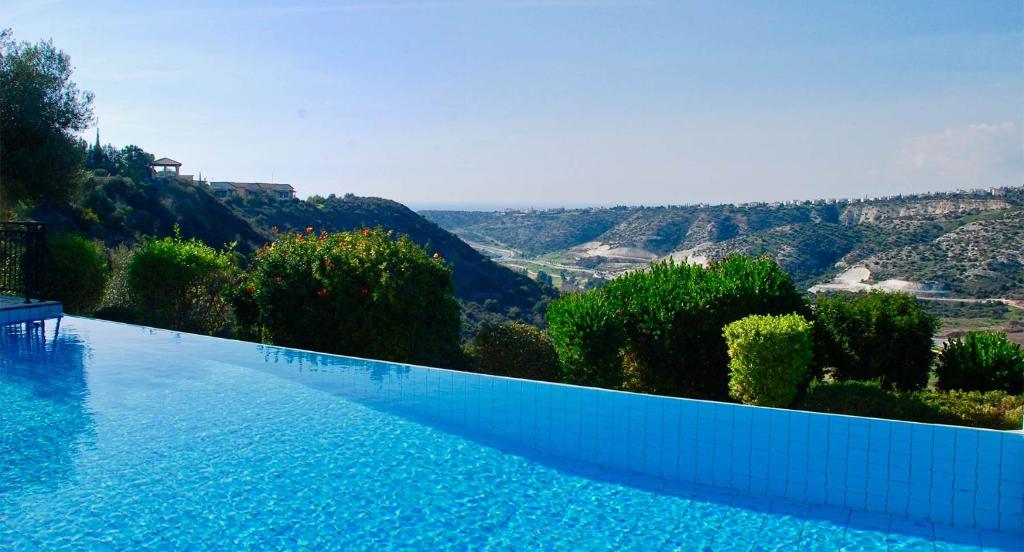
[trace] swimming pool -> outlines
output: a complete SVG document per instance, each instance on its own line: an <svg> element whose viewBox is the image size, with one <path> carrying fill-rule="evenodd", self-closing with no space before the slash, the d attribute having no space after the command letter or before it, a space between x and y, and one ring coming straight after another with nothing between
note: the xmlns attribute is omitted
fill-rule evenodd
<svg viewBox="0 0 1024 552"><path fill-rule="evenodd" d="M635 461L629 414L616 416L620 401L648 401L648 397L456 373L283 349L65 316L58 329L52 321L44 328L4 327L0 343L0 549L245 548L268 549L634 549L786 550L791 549L1020 549L1021 534L937 523L853 508L739 492L734 487L692 484L672 475L654 476L641 466L672 451L672 443L644 444ZM574 407L560 398L578 396L581 409L593 398L597 414L593 427L572 427ZM666 420L669 408L685 408L693 401L659 400L640 403ZM695 456L694 467L717 459L711 446ZM528 408L517 397L536 392ZM1015 479L1002 492L1016 493Z"/></svg>

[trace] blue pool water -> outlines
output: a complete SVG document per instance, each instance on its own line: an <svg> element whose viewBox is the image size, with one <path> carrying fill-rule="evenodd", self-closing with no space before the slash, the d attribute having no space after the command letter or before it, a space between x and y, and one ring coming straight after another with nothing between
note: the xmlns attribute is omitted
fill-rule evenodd
<svg viewBox="0 0 1024 552"><path fill-rule="evenodd" d="M756 497L602 468L511 443L486 431L470 430L419 410L401 407L435 391L415 384L420 368L327 356L65 316L58 329L51 320L45 328L0 327L0 549L276 549L711 550L934 550L1021 549L1018 538L1002 533L961 529L895 517Z"/></svg>

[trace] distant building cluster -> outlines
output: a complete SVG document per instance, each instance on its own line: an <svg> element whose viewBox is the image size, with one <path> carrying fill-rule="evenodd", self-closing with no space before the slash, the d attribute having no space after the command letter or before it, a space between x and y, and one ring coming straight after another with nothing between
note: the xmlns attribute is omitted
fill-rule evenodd
<svg viewBox="0 0 1024 552"><path fill-rule="evenodd" d="M731 205L737 208L764 207L779 208L787 206L830 205L847 205L857 203L866 203L884 201L932 199L947 197L968 195L978 197L991 196L995 197L1004 196L1015 187L991 187L987 188L959 189L955 191L935 192L926 192L914 194L892 194L880 196L863 196L859 198L821 198L810 200L792 200L768 202L756 202L732 203ZM707 203L701 203L696 206L702 208L711 206Z"/></svg>
<svg viewBox="0 0 1024 552"><path fill-rule="evenodd" d="M214 196L221 198L225 198L231 196L236 196L244 198L254 194L265 193L270 195L281 201L289 201L295 198L295 190L291 184L272 183L238 182L221 181L209 182L209 187Z"/></svg>
<svg viewBox="0 0 1024 552"><path fill-rule="evenodd" d="M966 189L962 188L955 191L933 192L926 192L914 194L893 194L878 196L870 196L866 195L859 198L821 198L810 200L791 200L767 202L739 202L728 204L735 208L778 208L798 206L825 205L846 205L887 201L935 199L958 196L971 196L977 198L1005 196L1009 191L1017 188L1024 189L1024 185L1020 186L1012 186ZM567 211L594 211L624 209L631 207L622 205L611 207L590 207L575 209L558 208L546 209L545 212L556 214ZM650 209L681 207L711 208L719 206L704 202L700 203L687 203L657 207L645 206L636 206L633 208ZM538 212L533 208L506 208L499 211L507 215L516 216L525 216Z"/></svg>
<svg viewBox="0 0 1024 552"><path fill-rule="evenodd" d="M281 183L238 182L227 181L205 182L200 174L197 184L208 186L214 196L223 199L234 196L244 198L257 194L267 194L275 198L279 201L289 201L295 198L295 190L292 185ZM182 163L165 157L153 161L150 166L152 178L158 182L162 179L171 178L193 184L197 182L193 175L181 175L180 170Z"/></svg>

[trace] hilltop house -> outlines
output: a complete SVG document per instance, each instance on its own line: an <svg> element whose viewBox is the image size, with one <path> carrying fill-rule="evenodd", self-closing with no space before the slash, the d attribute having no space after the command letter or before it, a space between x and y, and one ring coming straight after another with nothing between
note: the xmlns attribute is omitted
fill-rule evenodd
<svg viewBox="0 0 1024 552"><path fill-rule="evenodd" d="M257 183L220 181L218 182L210 182L209 186L212 193L219 198L224 198L233 195L243 198L255 193L268 193L280 201L288 201L294 199L295 195L295 191L292 185L287 184Z"/></svg>
<svg viewBox="0 0 1024 552"><path fill-rule="evenodd" d="M195 181L193 175L184 175L180 174L181 163L172 159L164 157L156 160L150 163L151 175L154 180L165 178L172 178L182 179L191 182Z"/></svg>

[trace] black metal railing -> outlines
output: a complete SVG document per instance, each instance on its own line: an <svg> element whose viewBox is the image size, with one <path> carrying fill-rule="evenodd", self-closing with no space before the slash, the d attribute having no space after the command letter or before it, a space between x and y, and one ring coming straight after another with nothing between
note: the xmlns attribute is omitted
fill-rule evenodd
<svg viewBox="0 0 1024 552"><path fill-rule="evenodd" d="M45 255L45 227L42 223L30 222L0 222L0 293L11 293L24 296L27 303L41 297L43 287Z"/></svg>

